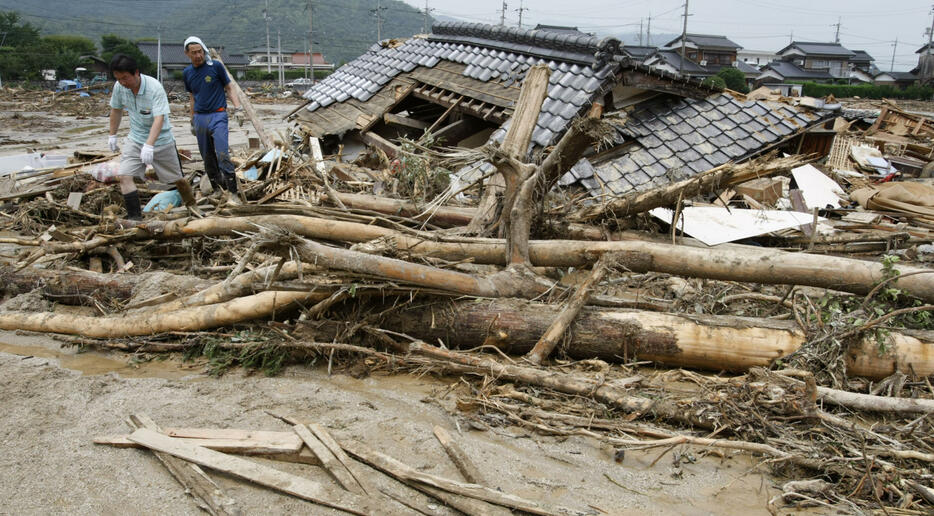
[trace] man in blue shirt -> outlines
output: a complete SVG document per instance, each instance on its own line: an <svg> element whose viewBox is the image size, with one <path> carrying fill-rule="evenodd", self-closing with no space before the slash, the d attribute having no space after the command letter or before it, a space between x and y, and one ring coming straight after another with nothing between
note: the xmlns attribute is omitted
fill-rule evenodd
<svg viewBox="0 0 934 516"><path fill-rule="evenodd" d="M228 118L226 96L229 95L234 106L232 113L240 109L239 101L233 91L229 78L223 65L211 59L204 44L199 38L193 36L186 39L183 50L192 63L182 71L186 89L190 94L190 110L192 117L192 125L203 161L206 173L214 189L220 189L230 192L229 202L237 203L237 183L234 166L230 158L228 139Z"/></svg>
<svg viewBox="0 0 934 516"><path fill-rule="evenodd" d="M124 141L118 176L129 219L138 220L142 218L139 195L133 177L145 180L146 166L151 165L160 181L174 184L186 205L193 214L199 215L191 186L183 175L168 117L170 110L166 94L162 86L155 78L140 74L136 60L124 54L117 54L111 59L110 70L117 82L114 87L110 103L109 132L108 146L112 152L120 151L117 134L124 110L129 113L130 133Z"/></svg>

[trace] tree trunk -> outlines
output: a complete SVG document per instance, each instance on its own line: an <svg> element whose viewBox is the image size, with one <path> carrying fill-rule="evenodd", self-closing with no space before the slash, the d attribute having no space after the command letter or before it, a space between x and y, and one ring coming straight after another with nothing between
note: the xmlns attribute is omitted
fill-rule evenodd
<svg viewBox="0 0 934 516"><path fill-rule="evenodd" d="M50 313L32 313L10 312L0 313L0 330L20 330L77 335L93 338L116 338L156 334L172 331L199 331L270 316L292 307L297 303L319 301L329 296L332 292L294 292L269 291L254 295L236 299L225 303L195 307L168 313L143 313L136 315L95 317Z"/></svg>
<svg viewBox="0 0 934 516"><path fill-rule="evenodd" d="M620 253L620 265L634 272L658 272L700 278L773 284L790 284L828 288L860 294L866 294L887 275L881 264L846 258L734 246L701 248L642 241L604 241L598 242L559 240L530 241L529 251L533 266L580 267L594 263L601 253L610 252ZM436 257L451 261L473 259L474 263L503 265L507 262L502 239L461 239L457 241L432 241L378 226L293 215L269 215L234 218L211 218L165 222L153 221L141 225L141 229L132 233L133 239L217 236L239 233L254 233L262 226L279 228L310 238L347 242L366 242L382 238L390 242L400 252ZM928 302L934 301L934 274L918 274L899 279L892 285ZM48 252L82 251L88 247L80 243L49 244ZM927 269L895 266L901 276Z"/></svg>
<svg viewBox="0 0 934 516"><path fill-rule="evenodd" d="M584 308L572 325L564 352L576 359L598 358L614 362L630 359L650 360L669 366L741 372L753 367L764 367L798 349L807 338L792 322L725 316L691 316L639 311ZM511 299L498 299L479 303L468 301L444 303L391 313L380 323L383 328L406 333L427 342L443 341L447 347L472 348L482 344L495 346L510 354L524 354L532 348L560 311L559 307ZM874 339L867 339L847 356L849 374L883 379L897 370L924 376L934 373L934 333L891 332L893 342L886 354L880 355Z"/></svg>
<svg viewBox="0 0 934 516"><path fill-rule="evenodd" d="M29 268L18 269L4 265L0 270L0 284L5 295L15 295L32 291L40 287L42 295L64 304L93 306L97 302L125 301L133 297L134 289L141 281L143 275L129 274L107 274L73 269L65 270L56 270ZM159 273L164 275L171 288L177 291L193 291L207 286L209 282L193 277L172 275L168 273Z"/></svg>

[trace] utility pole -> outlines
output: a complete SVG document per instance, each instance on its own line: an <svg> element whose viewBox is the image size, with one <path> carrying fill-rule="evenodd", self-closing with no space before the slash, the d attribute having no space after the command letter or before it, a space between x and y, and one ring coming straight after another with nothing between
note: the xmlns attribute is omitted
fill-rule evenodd
<svg viewBox="0 0 934 516"><path fill-rule="evenodd" d="M310 77L313 85L315 81L313 42L313 9L312 0L308 0L309 25L308 42L308 53Z"/></svg>
<svg viewBox="0 0 934 516"><path fill-rule="evenodd" d="M789 44L793 43L793 30L791 30L789 38Z"/></svg>
<svg viewBox="0 0 934 516"><path fill-rule="evenodd" d="M932 37L934 37L934 6L932 6L932 23L931 27L928 31L928 43L926 52L929 56L932 52Z"/></svg>
<svg viewBox="0 0 934 516"><path fill-rule="evenodd" d="M838 17L838 22L839 23L830 25L836 27L835 38L835 43L839 44L840 42L840 37L839 39L841 25L842 17Z"/></svg>
<svg viewBox="0 0 934 516"><path fill-rule="evenodd" d="M266 5L263 14L266 27L266 38L267 60L267 74L271 73L271 62L270 39L269 25L268 6L268 0L266 0Z"/></svg>
<svg viewBox="0 0 934 516"><path fill-rule="evenodd" d="M505 19L507 8L507 4L506 0L503 0L502 5L501 13L500 26L505 26Z"/></svg>
<svg viewBox="0 0 934 516"><path fill-rule="evenodd" d="M279 88L282 88L284 85L284 74L282 58L281 47L281 34L279 30L277 30L277 50L278 58L277 56L278 72L278 76Z"/></svg>
<svg viewBox="0 0 934 516"><path fill-rule="evenodd" d="M516 10L518 13L518 28L522 29L522 21L523 11L529 9L523 7L523 2L524 1L520 0L520 7Z"/></svg>
<svg viewBox="0 0 934 516"><path fill-rule="evenodd" d="M644 19L640 18L640 26L638 40L639 42L639 46L643 46L643 20Z"/></svg>
<svg viewBox="0 0 934 516"><path fill-rule="evenodd" d="M161 25L158 29L157 52L157 79L161 84L162 80L162 69L161 46Z"/></svg>
<svg viewBox="0 0 934 516"><path fill-rule="evenodd" d="M652 47L651 38L651 18L652 20L651 14L649 14L648 19L646 34L646 46Z"/></svg>
<svg viewBox="0 0 934 516"><path fill-rule="evenodd" d="M681 58L679 61L679 75L683 75L683 64L686 57L685 53L686 37L687 22L689 14L688 13L688 7L689 1L685 0L684 8L685 8L683 16L684 18L683 24L683 28L681 40Z"/></svg>
<svg viewBox="0 0 934 516"><path fill-rule="evenodd" d="M370 12L376 14L377 20L377 40L378 42L382 40L381 34L382 18L381 12L387 8L382 8L380 0L377 0L377 5L376 9L371 9Z"/></svg>
<svg viewBox="0 0 934 516"><path fill-rule="evenodd" d="M436 10L433 8L429 8L428 0L426 0L425 5L424 14L423 33L427 34L430 32L431 28L429 21L430 19L430 12Z"/></svg>
<svg viewBox="0 0 934 516"><path fill-rule="evenodd" d="M892 58L890 66L890 72L894 72L894 65L896 54L897 47L898 43L898 39L897 36L893 45L893 51Z"/></svg>

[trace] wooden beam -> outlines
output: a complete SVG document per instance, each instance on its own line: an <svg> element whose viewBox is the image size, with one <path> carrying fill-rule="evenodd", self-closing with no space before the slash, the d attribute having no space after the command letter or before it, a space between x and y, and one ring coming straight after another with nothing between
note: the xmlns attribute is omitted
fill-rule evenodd
<svg viewBox="0 0 934 516"><path fill-rule="evenodd" d="M400 148L374 132L367 132L361 132L360 135L361 139L367 144L383 151L389 158L393 158L401 152Z"/></svg>
<svg viewBox="0 0 934 516"><path fill-rule="evenodd" d="M365 496L366 493L353 476L325 445L319 441L305 425L297 424L292 427L295 433L321 461L322 465L334 478L343 488L358 495Z"/></svg>
<svg viewBox="0 0 934 516"><path fill-rule="evenodd" d="M271 137L267 134L263 125L256 113L248 97L242 90L237 82L225 67L232 88L247 116L256 131L261 142L265 145L266 149L270 149L274 147L274 143ZM212 58L223 66L223 62L220 60L218 52L214 49L210 50Z"/></svg>
<svg viewBox="0 0 934 516"><path fill-rule="evenodd" d="M155 456L190 495L200 500L199 504L209 513L214 516L239 515L240 510L235 501L224 493L203 471L200 467L166 453L153 450ZM130 415L129 422L135 428L145 428L155 432L161 431L158 425L145 414Z"/></svg>
<svg viewBox="0 0 934 516"><path fill-rule="evenodd" d="M160 451L209 468L222 472L323 505L359 515L382 514L405 514L395 508L384 504L378 506L368 499L341 489L323 485L305 478L287 473L243 459L186 443L181 443L174 439L149 429L141 428L129 436L131 440L151 449Z"/></svg>
<svg viewBox="0 0 934 516"><path fill-rule="evenodd" d="M391 113L384 113L383 118L385 123L399 125L416 129L424 129L430 126L428 123L423 121L414 119L412 118Z"/></svg>
<svg viewBox="0 0 934 516"><path fill-rule="evenodd" d="M431 126L426 129L426 133L430 133L436 129L449 115L455 108L460 105L464 98L465 97L459 97L456 101L449 105L449 106L446 110Z"/></svg>

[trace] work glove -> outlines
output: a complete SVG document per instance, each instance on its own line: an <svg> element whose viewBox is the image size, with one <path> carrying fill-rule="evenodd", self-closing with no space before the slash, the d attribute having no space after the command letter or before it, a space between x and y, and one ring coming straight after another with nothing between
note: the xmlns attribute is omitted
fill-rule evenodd
<svg viewBox="0 0 934 516"><path fill-rule="evenodd" d="M140 156L140 160L146 165L152 165L154 157L154 150L153 146L148 144L144 144L141 151Z"/></svg>
<svg viewBox="0 0 934 516"><path fill-rule="evenodd" d="M109 135L108 142L108 147L111 152L119 152L120 150L118 139L117 135Z"/></svg>
<svg viewBox="0 0 934 516"><path fill-rule="evenodd" d="M243 111L242 107L235 107L230 111L238 125L238 127L242 127L244 120Z"/></svg>

